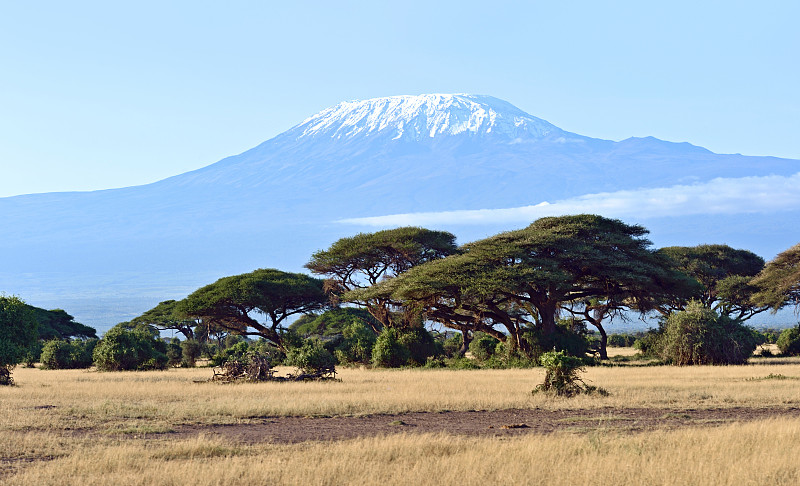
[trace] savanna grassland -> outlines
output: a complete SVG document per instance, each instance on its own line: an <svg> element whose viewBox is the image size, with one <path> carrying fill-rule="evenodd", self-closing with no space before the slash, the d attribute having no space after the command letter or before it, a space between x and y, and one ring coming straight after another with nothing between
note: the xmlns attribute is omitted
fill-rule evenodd
<svg viewBox="0 0 800 486"><path fill-rule="evenodd" d="M581 396L565 399L530 393L545 375L541 369L475 370L417 369L387 370L341 369L336 382L225 384L205 382L212 373L208 368L106 373L81 370L48 371L18 368L13 373L18 386L0 388L0 484L375 484L530 484L800 484L800 358L752 358L749 365L721 367L621 366L588 368L583 379L608 391L608 396ZM300 429L318 431L316 436L291 435ZM325 431L334 423L337 430L328 437Z"/></svg>

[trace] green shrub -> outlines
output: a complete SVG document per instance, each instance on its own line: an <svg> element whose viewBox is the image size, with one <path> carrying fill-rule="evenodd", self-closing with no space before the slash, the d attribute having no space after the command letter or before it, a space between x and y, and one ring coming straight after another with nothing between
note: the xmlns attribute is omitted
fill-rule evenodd
<svg viewBox="0 0 800 486"><path fill-rule="evenodd" d="M409 353L409 357L408 364L411 364L420 366L424 365L429 357L439 354L439 350L433 337L425 328L420 326L409 329L405 329L399 332L398 337L399 343L407 348Z"/></svg>
<svg viewBox="0 0 800 486"><path fill-rule="evenodd" d="M650 329L633 343L634 348L638 349L642 356L649 357L658 357L659 351L659 343L661 336L660 330Z"/></svg>
<svg viewBox="0 0 800 486"><path fill-rule="evenodd" d="M372 356L372 350L376 342L376 336L374 332L360 321L354 319L342 329L342 342L335 349L335 354L339 362L343 364L350 363L358 363L367 364L371 362Z"/></svg>
<svg viewBox="0 0 800 486"><path fill-rule="evenodd" d="M583 371L583 359L569 355L563 351L552 351L541 354L540 361L546 372L544 382L534 389L532 393L545 392L559 396L570 397L578 394L599 392L600 394L607 395L604 390L588 385L580 378L579 373Z"/></svg>
<svg viewBox="0 0 800 486"><path fill-rule="evenodd" d="M495 353L497 346L500 342L499 340L488 334L481 332L476 332L472 340L469 345L469 350L474 358L482 362L489 360Z"/></svg>
<svg viewBox="0 0 800 486"><path fill-rule="evenodd" d="M612 347L629 347L633 346L636 340L635 336L631 334L625 334L615 333L608 336L607 346Z"/></svg>
<svg viewBox="0 0 800 486"><path fill-rule="evenodd" d="M372 351L372 361L375 366L392 368L406 365L410 359L411 354L408 348L400 342L398 330L391 328L384 328L377 338Z"/></svg>
<svg viewBox="0 0 800 486"><path fill-rule="evenodd" d="M788 356L793 356L800 355L800 325L796 326L798 327L788 328L782 331L777 340L776 343L782 354Z"/></svg>
<svg viewBox="0 0 800 486"><path fill-rule="evenodd" d="M40 361L43 369L74 369L89 368L92 364L92 354L94 349L98 342L97 338L84 341L71 341L55 339L49 341L44 344L40 357Z"/></svg>
<svg viewBox="0 0 800 486"><path fill-rule="evenodd" d="M321 341L317 339L308 339L302 346L289 349L287 353L286 363L296 367L305 373L318 373L335 370L336 358L326 349Z"/></svg>
<svg viewBox="0 0 800 486"><path fill-rule="evenodd" d="M319 315L309 314L302 316L289 326L289 329L301 336L331 336L339 334L343 334L345 328L355 321L370 329L374 328L381 328L380 324L367 310L353 307L343 307L329 310Z"/></svg>
<svg viewBox="0 0 800 486"><path fill-rule="evenodd" d="M445 356L449 358L455 357L459 352L463 344L463 334L459 332L455 334L451 337L444 339L442 345L442 351Z"/></svg>
<svg viewBox="0 0 800 486"><path fill-rule="evenodd" d="M529 357L535 364L539 361L542 354L555 350L562 351L571 356L580 357L585 357L590 350L590 342L589 333L585 324L580 321L569 319L563 319L558 321L554 333L545 336L540 329L536 328L527 330L523 335L523 339L527 340L530 350Z"/></svg>
<svg viewBox="0 0 800 486"><path fill-rule="evenodd" d="M195 367L196 361L200 356L202 349L202 345L196 340L190 338L180 342L181 356L181 367Z"/></svg>
<svg viewBox="0 0 800 486"><path fill-rule="evenodd" d="M98 370L105 371L165 369L168 363L167 350L167 344L159 339L154 338L149 330L141 328L128 329L118 325L108 331L94 349L93 358Z"/></svg>
<svg viewBox="0 0 800 486"><path fill-rule="evenodd" d="M169 342L165 343L167 348L166 353L168 360L168 366L175 367L181 364L182 352L180 344L180 340L177 338L172 338Z"/></svg>
<svg viewBox="0 0 800 486"><path fill-rule="evenodd" d="M712 310L697 302L690 302L685 310L671 314L666 320L661 336L657 342L658 355L665 361L675 365L712 364L717 365L744 364L756 348L755 340L749 328L725 316L719 316Z"/></svg>

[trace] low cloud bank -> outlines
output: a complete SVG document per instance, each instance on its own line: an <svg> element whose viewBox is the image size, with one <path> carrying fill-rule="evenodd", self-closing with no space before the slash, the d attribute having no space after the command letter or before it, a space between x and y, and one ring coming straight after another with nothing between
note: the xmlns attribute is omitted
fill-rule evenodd
<svg viewBox="0 0 800 486"><path fill-rule="evenodd" d="M511 208L410 213L358 218L342 219L339 223L369 226L395 226L418 225L511 223L528 222L541 217L585 213L599 214L607 217L620 218L651 218L709 214L766 213L800 209L800 172L791 176L775 176L732 178L717 178L705 183L657 188L590 194L549 203L545 202L535 205Z"/></svg>

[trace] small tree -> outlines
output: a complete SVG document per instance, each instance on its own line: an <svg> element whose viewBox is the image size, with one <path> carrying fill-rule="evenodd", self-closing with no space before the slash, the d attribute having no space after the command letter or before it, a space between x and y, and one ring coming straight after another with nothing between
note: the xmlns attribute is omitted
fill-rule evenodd
<svg viewBox="0 0 800 486"><path fill-rule="evenodd" d="M658 354L663 360L679 366L705 364L724 365L745 363L756 347L756 341L750 329L725 315L721 316L699 302L693 301L687 305L685 310L673 313L667 319L657 344Z"/></svg>
<svg viewBox="0 0 800 486"><path fill-rule="evenodd" d="M788 356L793 356L800 355L800 326L796 326L794 327L783 330L777 340L776 343L782 354Z"/></svg>
<svg viewBox="0 0 800 486"><path fill-rule="evenodd" d="M94 362L98 369L102 371L141 370L160 369L165 369L168 363L167 350L167 344L159 339L154 338L147 328L139 327L127 330L124 326L118 325L108 331L95 348L93 354Z"/></svg>
<svg viewBox="0 0 800 486"><path fill-rule="evenodd" d="M563 351L552 351L541 354L540 361L546 372L544 382L534 389L532 393L544 392L553 394L557 396L569 397L584 393L593 393L608 394L604 390L588 385L580 378L579 373L584 371L582 359L569 355Z"/></svg>
<svg viewBox="0 0 800 486"><path fill-rule="evenodd" d="M44 369L74 369L89 368L92 364L92 353L98 342L98 339L93 339L86 341L77 340L73 341L55 339L47 342L43 347L40 359L41 364Z"/></svg>
<svg viewBox="0 0 800 486"><path fill-rule="evenodd" d="M23 361L29 349L37 342L37 323L31 310L22 300L14 296L0 295L0 385L12 385L11 371L15 365Z"/></svg>
<svg viewBox="0 0 800 486"><path fill-rule="evenodd" d="M374 366L394 368L403 366L407 364L411 356L409 349L400 341L399 331L393 328L386 327L378 336L374 347L372 351L372 358Z"/></svg>
<svg viewBox="0 0 800 486"><path fill-rule="evenodd" d="M335 373L336 358L325 348L320 340L316 339L309 339L304 342L302 346L290 349L287 354L286 363L296 367L306 374L318 374Z"/></svg>

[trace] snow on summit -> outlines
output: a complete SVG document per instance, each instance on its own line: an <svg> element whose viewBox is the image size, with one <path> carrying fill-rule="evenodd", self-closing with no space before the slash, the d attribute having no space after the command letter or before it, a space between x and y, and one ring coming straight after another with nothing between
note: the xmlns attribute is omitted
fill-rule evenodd
<svg viewBox="0 0 800 486"><path fill-rule="evenodd" d="M522 138L542 138L562 131L550 123L530 115L510 104L495 97L464 94L428 94L413 96L397 96L342 102L307 119L293 130L301 132L298 138L310 137L351 138L355 136L389 136L393 139L410 139L417 140L444 135L487 135L492 134L511 139Z"/></svg>

